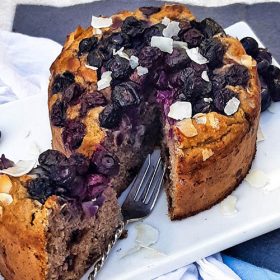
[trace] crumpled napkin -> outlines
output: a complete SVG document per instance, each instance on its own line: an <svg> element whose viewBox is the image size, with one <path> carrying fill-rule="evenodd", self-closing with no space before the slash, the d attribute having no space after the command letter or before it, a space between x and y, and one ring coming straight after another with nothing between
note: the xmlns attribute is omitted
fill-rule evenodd
<svg viewBox="0 0 280 280"><path fill-rule="evenodd" d="M61 51L61 45L49 39L32 37L26 35L4 31L0 31L0 104L5 103L37 94L47 94L47 90L49 78L49 67ZM201 279L210 280L240 280L240 278L228 267L222 261L220 254L217 254L201 260L193 264L191 264L164 275L160 276L157 280L172 280L176 279L187 280L197 280Z"/></svg>

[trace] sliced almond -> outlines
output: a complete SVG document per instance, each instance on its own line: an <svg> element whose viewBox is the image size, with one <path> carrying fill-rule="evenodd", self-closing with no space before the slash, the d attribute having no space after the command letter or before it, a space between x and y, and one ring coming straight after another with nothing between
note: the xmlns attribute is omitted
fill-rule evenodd
<svg viewBox="0 0 280 280"><path fill-rule="evenodd" d="M202 113L199 113L193 116L193 117L196 121L197 124L206 124L207 120L207 119L206 115Z"/></svg>
<svg viewBox="0 0 280 280"><path fill-rule="evenodd" d="M251 67L256 66L256 62L253 60L251 56L247 55L242 55L240 59L240 63L248 68L253 68Z"/></svg>
<svg viewBox="0 0 280 280"><path fill-rule="evenodd" d="M265 137L262 131L260 124L259 124L257 132L257 142L260 142L265 140Z"/></svg>
<svg viewBox="0 0 280 280"><path fill-rule="evenodd" d="M176 126L184 136L189 137L193 137L197 135L198 133L190 118L189 118L182 120L177 123Z"/></svg>
<svg viewBox="0 0 280 280"><path fill-rule="evenodd" d="M245 178L245 182L246 180L250 185L252 187L258 188L262 188L266 186L269 182L269 177L261 170L251 170Z"/></svg>
<svg viewBox="0 0 280 280"><path fill-rule="evenodd" d="M210 114L209 117L209 122L212 127L216 129L220 128L219 127L219 120L212 114Z"/></svg>
<svg viewBox="0 0 280 280"><path fill-rule="evenodd" d="M5 193L9 194L12 187L12 182L8 176L6 175L0 175L0 193Z"/></svg>
<svg viewBox="0 0 280 280"><path fill-rule="evenodd" d="M0 201L4 207L5 206L10 205L13 201L13 199L11 195L9 194L4 193L0 193Z"/></svg>
<svg viewBox="0 0 280 280"><path fill-rule="evenodd" d="M220 205L222 214L226 216L232 215L238 212L236 208L237 198L235 196L231 195L230 195L224 199L221 203Z"/></svg>
<svg viewBox="0 0 280 280"><path fill-rule="evenodd" d="M213 149L203 149L202 152L203 161L205 161L209 158L214 154L212 150Z"/></svg>
<svg viewBox="0 0 280 280"><path fill-rule="evenodd" d="M37 161L35 160L20 160L12 167L10 167L6 169L0 170L0 173L6 174L15 177L19 177L27 174L33 169L36 164Z"/></svg>

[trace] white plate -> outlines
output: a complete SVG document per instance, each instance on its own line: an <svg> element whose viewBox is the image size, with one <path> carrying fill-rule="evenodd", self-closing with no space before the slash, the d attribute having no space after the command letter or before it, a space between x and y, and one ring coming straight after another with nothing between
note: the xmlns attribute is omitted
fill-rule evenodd
<svg viewBox="0 0 280 280"><path fill-rule="evenodd" d="M158 254L154 251L143 249L138 253L123 257L124 252L133 247L135 238L135 228L133 224L128 226L129 232L128 238L119 241L111 253L105 265L97 278L103 280L117 279L121 280L130 279L150 279L183 266L201 258L217 252L280 227L280 187L280 132L279 128L280 120L280 102L275 105L277 113L265 112L261 114L261 126L266 138L264 142L259 142L257 148L257 155L252 167L268 172L274 171L272 183L275 190L271 192L253 188L244 181L233 194L238 198L237 207L239 212L229 217L223 216L220 210L220 205L215 206L208 210L187 219L173 222L169 220L165 193L162 193L153 213L143 221L158 229L160 233L159 241L152 247L164 254ZM50 147L51 137L47 114L47 105L46 96L37 96L0 106L0 128L3 136L0 146L0 152L15 160L26 157L26 144L35 140L40 147L42 151ZM246 23L240 22L226 29L228 34L241 38L246 36L257 37ZM30 130L29 137L24 138Z"/></svg>

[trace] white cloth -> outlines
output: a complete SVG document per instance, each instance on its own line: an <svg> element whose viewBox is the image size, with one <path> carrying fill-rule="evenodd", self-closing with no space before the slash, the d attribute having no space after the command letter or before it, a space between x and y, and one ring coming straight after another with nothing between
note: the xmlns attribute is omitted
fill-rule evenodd
<svg viewBox="0 0 280 280"><path fill-rule="evenodd" d="M47 89L49 78L49 68L51 64L61 51L61 45L49 39L32 37L21 34L13 33L6 31L0 31L0 104L27 97L31 95L40 94L47 94ZM229 267L223 264L220 254L217 254L201 260L196 263L191 264L164 275L160 276L157 280L197 280L201 279L210 280L241 280Z"/></svg>

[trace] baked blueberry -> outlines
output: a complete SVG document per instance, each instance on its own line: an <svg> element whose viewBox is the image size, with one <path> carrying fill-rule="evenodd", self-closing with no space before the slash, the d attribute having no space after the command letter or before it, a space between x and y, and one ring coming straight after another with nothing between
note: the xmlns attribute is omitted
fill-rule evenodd
<svg viewBox="0 0 280 280"><path fill-rule="evenodd" d="M189 67L186 68L177 72L173 74L171 74L170 79L170 83L173 87L178 88L178 87L182 87L189 77L193 77L195 74L195 70Z"/></svg>
<svg viewBox="0 0 280 280"><path fill-rule="evenodd" d="M275 102L280 101L280 77L276 77L278 78L275 78L269 81L269 84L268 84L271 96L273 101Z"/></svg>
<svg viewBox="0 0 280 280"><path fill-rule="evenodd" d="M200 98L202 99L199 99L194 103L192 107L193 115L194 115L198 113L207 113L212 111L212 107L213 107L211 103L212 102L208 102L203 99L205 98Z"/></svg>
<svg viewBox="0 0 280 280"><path fill-rule="evenodd" d="M93 66L99 68L102 66L103 62L105 59L105 58L101 51L97 49L95 50L94 50L90 52L89 53L87 57L87 61L90 66Z"/></svg>
<svg viewBox="0 0 280 280"><path fill-rule="evenodd" d="M211 67L214 68L222 64L223 58L225 52L225 48L223 44L216 38L211 38L213 39L207 39L203 40L199 48L200 53L206 58L208 59L210 68Z"/></svg>
<svg viewBox="0 0 280 280"><path fill-rule="evenodd" d="M117 33L113 33L109 38L110 44L117 50L121 48L122 47L127 48L131 45L129 36L125 34L120 32L115 32Z"/></svg>
<svg viewBox="0 0 280 280"><path fill-rule="evenodd" d="M225 73L226 84L234 86L240 85L244 86L248 86L247 85L250 77L249 74L247 67L244 66L239 64L235 64L230 67L229 68Z"/></svg>
<svg viewBox="0 0 280 280"><path fill-rule="evenodd" d="M244 48L247 54L248 54L255 58L255 57L258 53L259 49L258 48L258 44L256 40L254 38L250 37L245 37L240 41Z"/></svg>
<svg viewBox="0 0 280 280"><path fill-rule="evenodd" d="M221 113L225 112L224 111L224 109L228 101L234 97L237 97L235 93L231 90L226 88L219 90L215 92L214 93L213 104L217 111L218 111Z"/></svg>
<svg viewBox="0 0 280 280"><path fill-rule="evenodd" d="M146 7L140 7L139 9L144 15L148 17L153 14L158 13L161 9L160 7L148 6Z"/></svg>
<svg viewBox="0 0 280 280"><path fill-rule="evenodd" d="M162 36L162 32L165 27L166 29L166 26L160 23L159 23L147 28L146 28L143 34L144 40L147 45L149 45L153 36Z"/></svg>
<svg viewBox="0 0 280 280"><path fill-rule="evenodd" d="M271 104L272 100L271 96L269 92L269 89L266 87L262 87L261 92L261 110L262 112L266 110Z"/></svg>
<svg viewBox="0 0 280 280"><path fill-rule="evenodd" d="M119 56L120 55L116 55L106 63L106 68L108 71L112 71L112 78L115 79L120 80L124 79L128 77L132 71L128 60L124 58Z"/></svg>
<svg viewBox="0 0 280 280"><path fill-rule="evenodd" d="M211 38L215 35L220 33L221 34L225 35L225 31L224 30L216 21L211 18L206 18L199 23L200 29L200 30L204 35L207 38Z"/></svg>
<svg viewBox="0 0 280 280"><path fill-rule="evenodd" d="M182 68L186 67L190 61L190 60L185 50L184 49L174 48L172 53L166 55L164 61L169 70L179 70Z"/></svg>
<svg viewBox="0 0 280 280"><path fill-rule="evenodd" d="M121 111L119 107L115 106L112 105L114 104L108 104L100 114L99 117L99 119L101 127L102 127L110 129L117 127L121 119Z"/></svg>
<svg viewBox="0 0 280 280"><path fill-rule="evenodd" d="M272 62L272 57L271 53L266 50L268 49L260 48L259 49L257 56L255 58L257 62L257 69L259 74L261 74L265 73L268 69Z"/></svg>
<svg viewBox="0 0 280 280"><path fill-rule="evenodd" d="M63 102L58 99L53 105L50 111L50 118L52 125L60 127L63 127L65 122L66 116L66 106Z"/></svg>
<svg viewBox="0 0 280 280"><path fill-rule="evenodd" d="M55 150L48 149L39 155L38 161L41 167L47 171L50 171L50 168L55 165L65 166L70 165L66 156L60 152Z"/></svg>
<svg viewBox="0 0 280 280"><path fill-rule="evenodd" d="M64 91L62 95L62 99L65 104L74 105L78 103L80 95L83 93L83 90L79 84L75 83L73 83Z"/></svg>
<svg viewBox="0 0 280 280"><path fill-rule="evenodd" d="M112 103L121 108L133 105L137 105L140 103L140 99L139 95L140 89L139 85L131 81L127 82L125 82L115 86L112 92Z"/></svg>
<svg viewBox="0 0 280 280"><path fill-rule="evenodd" d="M168 81L166 72L164 70L160 70L157 72L157 76L155 82L155 87L160 90L167 89L169 85L168 86Z"/></svg>
<svg viewBox="0 0 280 280"><path fill-rule="evenodd" d="M73 83L75 79L73 74L67 71L60 75L55 76L53 83L51 89L52 87L52 93L55 94L59 92L60 92L64 91L67 87Z"/></svg>
<svg viewBox="0 0 280 280"><path fill-rule="evenodd" d="M262 74L262 75L267 81L280 77L280 69L277 67L273 65L270 65L265 73Z"/></svg>
<svg viewBox="0 0 280 280"><path fill-rule="evenodd" d="M63 130L62 134L62 138L65 145L68 148L72 151L78 148L81 144L85 135L86 131L85 125L83 123L78 120L67 120L65 124L64 130Z"/></svg>
<svg viewBox="0 0 280 280"><path fill-rule="evenodd" d="M93 36L94 37L86 38L80 41L79 46L79 55L82 54L86 53L92 50L96 46L98 41L97 37Z"/></svg>
<svg viewBox="0 0 280 280"><path fill-rule="evenodd" d="M159 65L160 65L161 61L162 56L163 58L163 54L158 47L145 46L141 51L138 58L139 58L139 64L144 67L151 68L154 66Z"/></svg>
<svg viewBox="0 0 280 280"><path fill-rule="evenodd" d="M104 106L107 104L107 100L106 99L101 92L95 91L97 92L90 92L83 95L82 94L81 101L80 114L82 117L86 115L89 109L100 106Z"/></svg>
<svg viewBox="0 0 280 280"><path fill-rule="evenodd" d="M75 166L77 174L82 175L86 174L88 172L90 163L89 159L82 154L78 153L72 153L68 160L70 165Z"/></svg>
<svg viewBox="0 0 280 280"><path fill-rule="evenodd" d="M76 175L76 170L75 166L70 166L72 165L67 166L55 165L50 168L50 174L52 181L61 186L66 186L70 184L74 179Z"/></svg>
<svg viewBox="0 0 280 280"><path fill-rule="evenodd" d="M202 41L204 38L203 34L197 29L193 28L192 28L188 30L182 35L182 40L188 43L188 47L193 48L199 46Z"/></svg>
<svg viewBox="0 0 280 280"><path fill-rule="evenodd" d="M123 23L121 29L122 32L130 36L131 37L135 37L143 33L147 24L146 22L139 20L132 16L128 17L123 21Z"/></svg>

